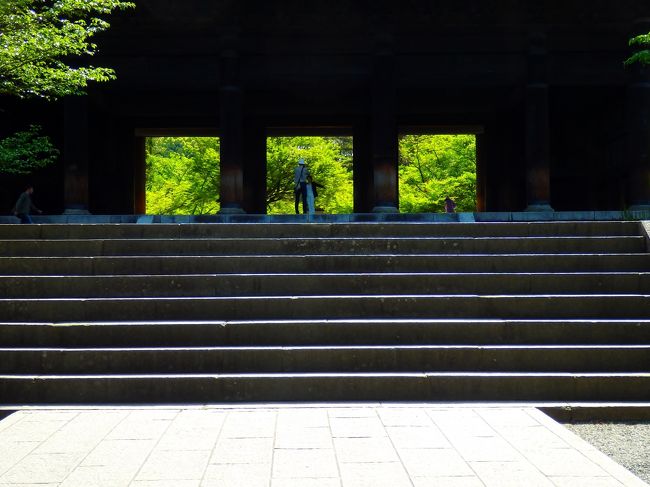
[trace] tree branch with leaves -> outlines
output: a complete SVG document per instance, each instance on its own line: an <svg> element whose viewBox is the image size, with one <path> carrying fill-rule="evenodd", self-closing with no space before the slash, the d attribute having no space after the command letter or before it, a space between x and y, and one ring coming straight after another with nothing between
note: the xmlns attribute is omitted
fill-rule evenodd
<svg viewBox="0 0 650 487"><path fill-rule="evenodd" d="M59 157L59 152L53 145L48 137L40 134L41 126L31 125L28 130L18 132L11 136L4 139L0 140L0 173L5 173L17 175L24 175L29 174L36 169L44 167L54 162Z"/></svg>
<svg viewBox="0 0 650 487"><path fill-rule="evenodd" d="M104 18L115 11L135 7L133 2L116 0L4 0L0 4L0 95L11 95L23 98L34 98L56 99L63 96L82 94L90 81L103 82L116 78L114 70L106 67L74 66L69 63L73 57L93 56L97 51L97 45L91 41L95 35L108 29L110 25Z"/></svg>
<svg viewBox="0 0 650 487"><path fill-rule="evenodd" d="M625 65L629 65L633 64L637 62L643 65L647 65L650 64L650 49L647 48L650 47L650 33L646 34L642 34L630 39L629 44L631 46L645 46L647 49L642 49L635 52L625 61Z"/></svg>

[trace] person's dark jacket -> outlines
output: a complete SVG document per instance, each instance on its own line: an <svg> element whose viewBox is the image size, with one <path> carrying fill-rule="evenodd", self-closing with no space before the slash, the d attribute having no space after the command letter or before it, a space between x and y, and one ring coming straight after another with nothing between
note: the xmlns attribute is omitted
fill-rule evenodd
<svg viewBox="0 0 650 487"><path fill-rule="evenodd" d="M21 214L25 215L29 215L32 210L39 211L37 207L32 202L30 194L27 192L23 192L18 199L12 212L19 215Z"/></svg>

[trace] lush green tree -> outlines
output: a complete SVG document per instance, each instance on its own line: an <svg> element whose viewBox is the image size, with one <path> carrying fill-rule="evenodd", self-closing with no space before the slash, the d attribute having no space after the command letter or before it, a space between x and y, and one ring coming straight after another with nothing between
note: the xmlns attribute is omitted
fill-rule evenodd
<svg viewBox="0 0 650 487"><path fill-rule="evenodd" d="M135 3L119 0L1 0L0 5L0 94L14 95L22 98L33 97L53 99L66 95L82 94L89 81L108 81L116 76L111 68L74 66L70 63L74 57L95 55L97 47L91 40L94 35L105 30L110 26L104 17L116 10L133 7Z"/></svg>
<svg viewBox="0 0 650 487"><path fill-rule="evenodd" d="M214 214L220 209L218 204L220 180L219 165L219 140L215 138L189 137L159 137L146 139L146 209L148 214L187 215Z"/></svg>
<svg viewBox="0 0 650 487"><path fill-rule="evenodd" d="M209 214L218 212L219 174L219 139L188 137L161 137L147 139L146 156L146 205L148 214ZM293 172L299 158L303 158L307 161L314 180L323 186L319 191L316 206L329 213L348 213L352 211L352 153L351 138L297 137L274 137L267 140L267 208L269 213L294 213Z"/></svg>
<svg viewBox="0 0 650 487"><path fill-rule="evenodd" d="M314 204L325 213L351 213L353 209L352 154L352 137L312 137L274 137L267 139L267 210L269 214L283 214L294 213L294 189L293 174L298 161L301 157L306 161L314 181L322 185Z"/></svg>
<svg viewBox="0 0 650 487"><path fill-rule="evenodd" d="M44 167L52 163L58 158L59 152L53 145L49 138L40 134L41 127L32 124L28 130L18 132L11 136L4 139L0 140L0 173L14 174L19 175L29 174L36 169Z"/></svg>
<svg viewBox="0 0 650 487"><path fill-rule="evenodd" d="M457 203L457 211L474 211L476 203L476 158L475 137L471 135L442 135L438 136L405 136L400 141L400 207L405 212L443 212L445 196L451 196ZM217 139L164 137L147 139L147 212L151 214L204 214L218 212L219 172L219 143ZM269 214L289 214L294 212L293 172L299 158L305 159L316 182L323 185L316 200L316 206L326 213L349 213L353 212L352 137L272 137L267 140L267 210Z"/></svg>
<svg viewBox="0 0 650 487"><path fill-rule="evenodd" d="M638 62L644 65L650 64L650 49L640 49L630 56L625 62L626 65L629 65ZM650 46L650 33L637 36L633 38L629 41L630 46Z"/></svg>
<svg viewBox="0 0 650 487"><path fill-rule="evenodd" d="M456 211L475 211L476 205L476 144L474 135L409 135L401 138L400 145L399 177L400 181L400 211L409 213L428 212L444 212L444 200L449 195L457 204Z"/></svg>

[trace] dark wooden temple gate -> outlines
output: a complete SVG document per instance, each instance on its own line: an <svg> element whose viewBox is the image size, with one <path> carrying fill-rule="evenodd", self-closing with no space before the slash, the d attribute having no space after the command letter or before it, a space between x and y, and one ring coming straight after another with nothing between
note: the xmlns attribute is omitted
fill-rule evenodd
<svg viewBox="0 0 650 487"><path fill-rule="evenodd" d="M64 149L61 165L44 172L36 182L48 207L70 212L137 213L144 211L143 137L159 134L217 134L221 140L221 203L223 212L265 212L265 143L267 135L287 127L299 131L320 128L345 131L354 137L355 212L397 211L399 204L397 177L398 134L410 131L461 130L478 133L478 210L489 211L544 210L620 210L627 207L650 208L650 83L645 69L623 67L629 36L650 30L643 18L650 13L646 0L605 1L445 0L362 1L358 0L302 1L208 0L138 0L136 10L112 18L112 28L98 40L102 53L92 62L116 68L118 81L92 87L87 97L70 98L56 104L8 100L0 131L7 132L27 121L40 121Z"/></svg>

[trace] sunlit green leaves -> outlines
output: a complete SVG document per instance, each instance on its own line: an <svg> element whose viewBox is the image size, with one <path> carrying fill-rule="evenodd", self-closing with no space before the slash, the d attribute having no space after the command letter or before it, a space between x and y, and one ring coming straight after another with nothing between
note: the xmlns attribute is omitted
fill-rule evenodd
<svg viewBox="0 0 650 487"><path fill-rule="evenodd" d="M219 210L218 197L220 180L219 173L219 140L215 138L183 137L159 137L147 139L146 156L146 205L148 214L187 215L214 214Z"/></svg>
<svg viewBox="0 0 650 487"><path fill-rule="evenodd" d="M638 62L645 65L650 64L650 50L646 49L643 49L636 52L625 61L625 64L628 65ZM630 46L638 45L648 47L650 44L650 33L648 34L640 35L633 38L629 41Z"/></svg>
<svg viewBox="0 0 650 487"><path fill-rule="evenodd" d="M14 95L22 98L35 97L53 99L72 94L82 94L90 81L101 82L115 79L115 72L110 68L87 66L75 66L70 63L71 58L94 55L98 47L90 41L94 35L107 29L110 24L102 17L118 9L132 8L135 3L118 0L57 0L53 2L44 0L3 0L0 4L0 94Z"/></svg>
<svg viewBox="0 0 650 487"><path fill-rule="evenodd" d="M46 166L56 161L60 152L53 145L48 137L40 134L41 127L32 125L29 130L18 132L7 138L0 140L0 173L14 174L21 175L28 174L35 170Z"/></svg>
<svg viewBox="0 0 650 487"><path fill-rule="evenodd" d="M187 214L192 215L216 213L219 209L219 140L214 138L178 137L147 138L146 163L146 207L149 214ZM297 137L275 137L267 139L267 208L269 213L294 213L293 172L299 158L305 158L315 181L325 187L320 189L315 205L328 213L350 213L352 209L352 176L351 171L352 153L351 138Z"/></svg>
<svg viewBox="0 0 650 487"><path fill-rule="evenodd" d="M457 211L474 211L476 204L476 144L474 135L441 135L437 136L406 136L400 140L400 209L405 212L444 212L443 202L447 195L457 202ZM163 137L147 139L147 214L204 214L218 212L219 176L219 140L204 138ZM315 181L325 187L319 189L316 206L326 213L353 213L352 137L272 137L267 139L267 211L271 214L294 214L293 173L299 159L304 158Z"/></svg>
<svg viewBox="0 0 650 487"><path fill-rule="evenodd" d="M444 212L444 199L449 196L457 203L456 211L476 211L476 144L474 135L409 135L401 138L399 171L400 185L400 211L409 213L430 212Z"/></svg>
<svg viewBox="0 0 650 487"><path fill-rule="evenodd" d="M325 213L351 213L353 208L352 165L352 139L348 137L272 137L267 140L267 210L269 214L285 214L294 212L294 190L293 173L299 159L304 158L315 181L325 187L319 189L315 205Z"/></svg>

